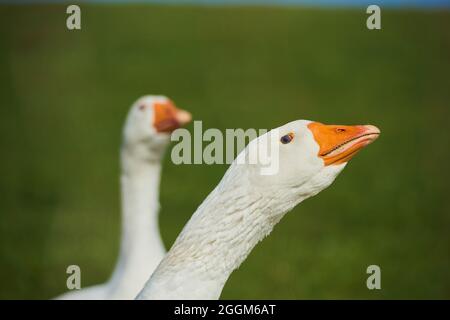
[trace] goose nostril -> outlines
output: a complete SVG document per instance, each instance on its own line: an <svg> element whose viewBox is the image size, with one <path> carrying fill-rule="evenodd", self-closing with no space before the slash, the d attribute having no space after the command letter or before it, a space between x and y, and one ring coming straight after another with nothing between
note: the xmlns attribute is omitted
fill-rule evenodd
<svg viewBox="0 0 450 320"><path fill-rule="evenodd" d="M338 133L344 132L347 131L343 128L337 128L334 130Z"/></svg>

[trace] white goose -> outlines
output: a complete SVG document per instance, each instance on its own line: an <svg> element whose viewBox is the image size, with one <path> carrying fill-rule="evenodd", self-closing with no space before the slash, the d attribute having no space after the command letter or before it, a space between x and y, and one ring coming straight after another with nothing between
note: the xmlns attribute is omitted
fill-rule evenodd
<svg viewBox="0 0 450 320"><path fill-rule="evenodd" d="M238 156L228 169L220 183L203 202L189 220L171 248L152 275L136 299L218 299L225 284L230 275L246 258L255 245L271 232L273 228L287 212L304 200L315 195L330 185L352 157L362 148L376 139L380 132L375 126L341 126L329 125L303 120L297 120L280 127L252 141ZM263 164L241 164L244 156L250 159L258 152L258 147L267 149L268 141L279 148L279 156L271 158L269 165L278 159L279 169L275 175L261 175Z"/></svg>
<svg viewBox="0 0 450 320"><path fill-rule="evenodd" d="M60 299L133 299L137 294L165 254L165 249L160 236L158 223L159 197L159 188L161 168L161 164L164 152L170 141L170 133L177 128L191 120L191 115L186 111L178 109L166 96L144 96L134 103L129 112L125 123L121 151L122 231L121 245L119 258L111 278L107 283L69 292L57 298Z"/></svg>

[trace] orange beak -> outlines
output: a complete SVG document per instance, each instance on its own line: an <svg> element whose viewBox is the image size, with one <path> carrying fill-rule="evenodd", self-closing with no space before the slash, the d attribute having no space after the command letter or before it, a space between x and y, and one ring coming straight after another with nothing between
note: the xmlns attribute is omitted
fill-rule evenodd
<svg viewBox="0 0 450 320"><path fill-rule="evenodd" d="M380 131L377 127L370 125L340 126L342 125L327 125L317 122L311 122L308 126L320 148L318 156L323 159L326 166L334 164L339 164L347 162L357 153L363 148L378 138Z"/></svg>
<svg viewBox="0 0 450 320"><path fill-rule="evenodd" d="M154 103L154 120L153 124L157 131L158 132L163 132L170 133L182 126L190 122L192 118L191 114L184 110L178 108L174 105L172 101L168 100L168 101L161 103Z"/></svg>

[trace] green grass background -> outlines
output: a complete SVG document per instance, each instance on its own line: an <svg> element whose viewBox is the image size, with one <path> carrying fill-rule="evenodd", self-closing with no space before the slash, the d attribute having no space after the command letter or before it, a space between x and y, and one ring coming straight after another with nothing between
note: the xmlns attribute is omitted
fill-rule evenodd
<svg viewBox="0 0 450 320"><path fill-rule="evenodd" d="M367 31L365 10L331 10L295 8L247 7L104 6L82 5L82 31L67 31L65 6L0 6L0 298L50 298L65 291L66 265L77 264L82 267L82 287L105 281L109 276L117 257L120 230L118 149L124 118L132 101L141 95L150 93L167 94L180 106L191 111L196 120L202 120L204 128L272 128L295 119L308 119L337 124L375 124L382 129L382 137L353 160L330 188L300 205L285 217L268 238L258 245L241 267L231 277L224 289L222 298L310 299L359 298L450 298L449 138L450 100L450 12L382 10L382 31ZM227 165L193 165L175 166L167 156L164 166L161 190L161 232L168 248L199 204L219 181ZM366 267L372 264L380 265L382 272L382 290L369 291L366 287Z"/></svg>

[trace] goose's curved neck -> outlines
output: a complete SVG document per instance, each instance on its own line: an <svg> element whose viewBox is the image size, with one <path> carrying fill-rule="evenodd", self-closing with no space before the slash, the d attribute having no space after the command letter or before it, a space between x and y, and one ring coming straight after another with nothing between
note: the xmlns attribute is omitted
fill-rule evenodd
<svg viewBox="0 0 450 320"><path fill-rule="evenodd" d="M257 243L267 236L287 211L301 200L297 197L295 201L286 198L285 207L273 207L270 197L263 196L251 186L242 174L236 171L227 173L222 181L207 198L193 215L179 236L138 297L142 299L218 299L225 283L231 274L245 259ZM285 196L276 194L276 190L270 190L274 198Z"/></svg>
<svg viewBox="0 0 450 320"><path fill-rule="evenodd" d="M113 287L130 286L133 278L145 277L141 280L135 281L140 286L144 283L165 254L164 246L160 234L158 224L159 198L159 190L161 167L161 159L149 159L145 157L140 157L124 148L121 152L121 160L122 170L121 181L122 203L122 232L119 259L112 277ZM125 284L121 283L121 279L126 279L131 283ZM136 288L135 294L137 294L140 288Z"/></svg>

